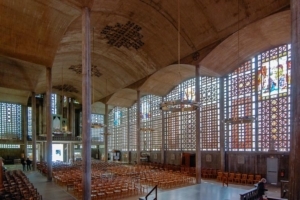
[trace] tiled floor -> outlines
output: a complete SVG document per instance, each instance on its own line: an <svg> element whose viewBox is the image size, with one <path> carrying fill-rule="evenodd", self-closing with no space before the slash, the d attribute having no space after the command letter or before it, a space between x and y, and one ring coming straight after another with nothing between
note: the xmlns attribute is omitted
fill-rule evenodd
<svg viewBox="0 0 300 200"><path fill-rule="evenodd" d="M250 185L238 185L230 184L229 187L223 187L222 184L213 180L202 180L202 183L190 186L169 190L158 190L158 199L161 200L218 200L239 200L239 194L254 187ZM75 200L71 193L67 192L66 189L59 186L52 182L48 182L46 177L42 175L38 172L29 171L24 173L28 175L27 176L37 189L39 193L43 196L43 200ZM267 195L276 197L280 197L280 188L277 186L267 185L268 190ZM7 169L21 169L21 165L19 166L11 166ZM139 196L134 196L136 197L126 198L126 200L137 200Z"/></svg>

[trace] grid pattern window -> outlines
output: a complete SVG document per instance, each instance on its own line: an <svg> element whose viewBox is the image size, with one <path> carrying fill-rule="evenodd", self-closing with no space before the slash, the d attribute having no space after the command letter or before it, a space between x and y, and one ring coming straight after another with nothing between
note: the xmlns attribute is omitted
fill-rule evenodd
<svg viewBox="0 0 300 200"><path fill-rule="evenodd" d="M137 128L136 117L137 109L137 105L136 103L131 107L129 109L129 150L132 151L136 151L137 149Z"/></svg>
<svg viewBox="0 0 300 200"><path fill-rule="evenodd" d="M146 96L145 96L140 99L141 105L141 115L140 113L141 121L141 149L145 151L156 151L160 150L161 146L161 134L162 136L161 125L162 121L160 108L161 98L161 97L156 96L152 95L148 95Z"/></svg>
<svg viewBox="0 0 300 200"><path fill-rule="evenodd" d="M265 52L257 56L258 64L258 71L257 75L258 81L258 123L258 150L261 151L276 150L282 152L286 152L290 151L290 128L291 124L290 113L291 94L290 96L291 88L291 45L283 45Z"/></svg>
<svg viewBox="0 0 300 200"><path fill-rule="evenodd" d="M220 150L220 139L219 141L220 136L219 131L220 133L220 117L219 112L220 108L219 87L219 79L212 77L200 77L200 90L201 108L200 115L201 115L200 119L201 127L201 135L200 135L202 143L201 150L206 151L216 151Z"/></svg>
<svg viewBox="0 0 300 200"><path fill-rule="evenodd" d="M0 102L0 133L1 139L18 139L18 140L22 139L22 128L21 117L22 119L21 110L21 105L16 104L4 103Z"/></svg>
<svg viewBox="0 0 300 200"><path fill-rule="evenodd" d="M20 149L20 145L18 144L0 144L0 149Z"/></svg>
<svg viewBox="0 0 300 200"><path fill-rule="evenodd" d="M246 62L232 73L228 76L227 85L228 88L227 109L228 112L225 118L232 121L232 123L227 123L228 137L228 150L233 151L255 151L255 121L244 121L239 119L249 118L255 115L255 101L254 103L255 95L255 64L253 59Z"/></svg>
<svg viewBox="0 0 300 200"><path fill-rule="evenodd" d="M58 107L57 102L57 95L55 94L51 94L51 110L52 114L58 114L57 111L57 105Z"/></svg>
<svg viewBox="0 0 300 200"><path fill-rule="evenodd" d="M91 137L92 141L96 141L103 142L104 140L103 133L104 135L104 129L105 129L104 127L100 128L96 127L94 129L92 125L91 132ZM97 123L104 124L104 115L98 114L92 114L91 117L91 122L93 123Z"/></svg>
<svg viewBox="0 0 300 200"><path fill-rule="evenodd" d="M231 74L228 77L225 82L227 92L225 97L226 101L225 118L230 119L232 123L226 123L227 143L227 149L230 151L265 151L274 150L284 152L288 152L290 149L290 89L291 58L290 60L291 50L290 45L283 45L260 54L245 63ZM250 116L252 120L247 120ZM257 131L254 130L257 125Z"/></svg>
<svg viewBox="0 0 300 200"><path fill-rule="evenodd" d="M27 122L28 126L28 128L27 126L28 130L28 136L31 137L32 135L32 107L28 107L27 112L28 120L28 124Z"/></svg>
<svg viewBox="0 0 300 200"><path fill-rule="evenodd" d="M196 148L196 134L195 136L196 129L195 124L196 126L195 119L195 111L182 111L179 109L181 111L169 112L165 112L166 134L166 146L168 150L177 150L194 151ZM195 78L186 81L182 83L176 87L166 96L164 100L166 101L187 100L191 100L191 101L195 100ZM181 108L189 105L175 105L176 108Z"/></svg>
<svg viewBox="0 0 300 200"><path fill-rule="evenodd" d="M183 151L192 151L196 150L196 118L195 111L183 111L185 112L180 112L181 116L180 115L181 121L180 119L181 124L180 128L181 136L181 147ZM181 83L181 99L184 100L195 101L195 78L193 78ZM189 105L185 105L185 107L187 106Z"/></svg>
<svg viewBox="0 0 300 200"><path fill-rule="evenodd" d="M108 135L108 139L109 143L108 148L110 151L114 150L127 151L127 140L128 128L127 111L128 113L127 108L115 107L109 114L109 131L110 135Z"/></svg>
<svg viewBox="0 0 300 200"><path fill-rule="evenodd" d="M181 117L180 112L166 112L165 115L166 131L165 135L166 141L165 139L167 151L168 150L181 150L181 131L180 133ZM181 94L181 85L179 85L173 89L164 99L164 101L174 101L180 99L181 99L182 95ZM175 107L180 107L179 105Z"/></svg>

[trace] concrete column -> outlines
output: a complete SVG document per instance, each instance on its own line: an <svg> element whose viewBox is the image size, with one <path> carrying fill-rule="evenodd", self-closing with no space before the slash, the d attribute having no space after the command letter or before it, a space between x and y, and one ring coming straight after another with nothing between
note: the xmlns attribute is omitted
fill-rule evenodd
<svg viewBox="0 0 300 200"><path fill-rule="evenodd" d="M74 143L70 143L70 157L74 163L75 160L74 153Z"/></svg>
<svg viewBox="0 0 300 200"><path fill-rule="evenodd" d="M4 188L3 183L3 171L1 168L0 173L0 190L1 192ZM1 167L2 169L2 164L3 160L2 162L2 157L0 157L0 161Z"/></svg>
<svg viewBox="0 0 300 200"><path fill-rule="evenodd" d="M42 142L43 148L43 155L42 153L44 162L47 162L47 152L46 154L47 150L47 142Z"/></svg>
<svg viewBox="0 0 300 200"><path fill-rule="evenodd" d="M165 111L162 110L161 112L162 120L162 128L161 132L162 130L161 139L162 143L161 150L161 163L166 164L165 151L165 145L166 147L165 142L166 144L165 139ZM163 103L164 99L162 96L162 101Z"/></svg>
<svg viewBox="0 0 300 200"><path fill-rule="evenodd" d="M130 152L130 132L129 119L130 115L129 114L129 108L127 108L127 160L129 164L131 162L130 158L132 157L129 156Z"/></svg>
<svg viewBox="0 0 300 200"><path fill-rule="evenodd" d="M44 121L43 116L43 107L40 101L39 100L38 113L38 117L39 115L38 120L38 128L37 133L42 134L43 134L43 119Z"/></svg>
<svg viewBox="0 0 300 200"><path fill-rule="evenodd" d="M42 120L42 134L45 135L47 134L46 126L47 116L46 118L47 103L47 94L44 94L43 103L43 108L42 117L43 115ZM50 101L51 99L51 93L50 95Z"/></svg>
<svg viewBox="0 0 300 200"><path fill-rule="evenodd" d="M196 133L196 183L199 184L201 183L201 151L200 147L201 143L200 132L200 108L202 107L199 107L196 111ZM196 102L200 102L200 66L198 63L195 68L196 81L195 86L195 98Z"/></svg>
<svg viewBox="0 0 300 200"><path fill-rule="evenodd" d="M220 167L221 171L225 171L225 134L224 111L224 78L220 78L220 90L219 88L220 96L220 155L221 165Z"/></svg>
<svg viewBox="0 0 300 200"><path fill-rule="evenodd" d="M141 146L141 136L140 131L141 133L140 128L140 118L141 120L140 115L140 92L141 91L137 90L137 110L136 117L137 117L136 121L137 131L136 129L137 133L136 131L137 137L137 156L136 160L137 164L140 164L140 160Z"/></svg>
<svg viewBox="0 0 300 200"><path fill-rule="evenodd" d="M37 162L36 153L36 123L37 125L36 120L36 114L37 116L36 109L36 101L35 92L32 92L31 98L32 112L32 156L33 154L32 162L33 160L32 165L32 170L36 171L36 160Z"/></svg>
<svg viewBox="0 0 300 200"><path fill-rule="evenodd" d="M26 106L22 106L23 120L22 118L23 124L23 128L24 132L23 130L24 146L24 157L25 159L29 156L26 154L28 154L27 150L28 140L27 142L28 128L28 107Z"/></svg>
<svg viewBox="0 0 300 200"><path fill-rule="evenodd" d="M82 9L82 137L83 135L82 142L82 154L83 158L82 165L83 163L82 182L83 191L82 200L91 200L91 80L90 82L91 76L91 63L90 40L90 9L86 7Z"/></svg>
<svg viewBox="0 0 300 200"><path fill-rule="evenodd" d="M290 152L289 175L289 184L288 199L300 199L300 173L298 173L300 166L299 154L300 150L300 78L299 80L300 74L300 0L291 0L291 9L292 37L292 41L291 48L292 46L291 71L291 96L292 94L291 103L292 103L291 108L291 147Z"/></svg>
<svg viewBox="0 0 300 200"><path fill-rule="evenodd" d="M69 125L68 127L70 132L72 132L72 138L75 138L75 112L74 101L72 98L70 103L69 110Z"/></svg>
<svg viewBox="0 0 300 200"><path fill-rule="evenodd" d="M109 104L105 103L105 109L104 124L106 125L104 133L104 162L108 162L108 105Z"/></svg>
<svg viewBox="0 0 300 200"><path fill-rule="evenodd" d="M46 124L47 142L47 152L46 150L47 158L47 179L48 181L52 181L52 120L51 105L51 101L52 83L52 69L47 67L46 70L46 80L47 86L46 99Z"/></svg>

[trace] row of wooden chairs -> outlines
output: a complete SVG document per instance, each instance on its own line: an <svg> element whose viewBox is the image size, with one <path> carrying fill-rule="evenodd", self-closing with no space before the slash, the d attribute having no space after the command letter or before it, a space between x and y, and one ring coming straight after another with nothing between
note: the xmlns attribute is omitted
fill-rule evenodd
<svg viewBox="0 0 300 200"><path fill-rule="evenodd" d="M42 196L38 193L36 188L34 188L33 184L29 181L25 174L20 170L15 170L11 171L6 171L3 177L3 183L4 189L5 190L1 191L0 199L6 200L10 199L19 200L41 200Z"/></svg>
<svg viewBox="0 0 300 200"><path fill-rule="evenodd" d="M217 180L220 181L224 181L224 179L229 182L235 183L246 184L253 184L259 182L261 179L262 178L261 175L257 174L256 175L250 174L245 174L229 172L218 172L217 175Z"/></svg>
<svg viewBox="0 0 300 200"><path fill-rule="evenodd" d="M91 199L118 199L138 194L147 192L148 189L156 185L162 189L176 187L184 185L192 184L195 182L195 178L180 171L176 171L158 168L154 168L148 165L135 165L133 166L123 165L95 164L92 168L92 183L91 187L92 193ZM67 191L73 192L75 196L79 198L82 197L82 185L81 174L82 172L80 164L75 167L70 168L64 167L56 167L52 174L53 179L59 186L67 187ZM189 173L190 168L186 169Z"/></svg>

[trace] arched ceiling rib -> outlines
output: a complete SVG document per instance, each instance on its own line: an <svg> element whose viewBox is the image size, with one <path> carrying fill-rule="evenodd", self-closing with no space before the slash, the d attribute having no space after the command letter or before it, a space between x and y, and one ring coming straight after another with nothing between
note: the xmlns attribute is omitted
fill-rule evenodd
<svg viewBox="0 0 300 200"><path fill-rule="evenodd" d="M164 84L162 79L171 80L178 76L172 73L171 66L184 57L184 64L195 64L196 61L201 64L201 74L212 76L221 76L231 71L237 66L234 62L233 54L237 51L235 45L231 44L234 40L234 33L238 28L243 28L239 35L243 40L240 44L244 49L240 49L240 60L268 47L288 40L284 39L287 33L282 30L290 30L290 22L287 18L274 20L272 15L284 9L289 9L290 0L242 0L238 8L238 1L221 1L199 0L180 1L180 30L178 30L178 18L177 1L147 0L117 0L113 1L103 0L26 0L22 1L14 0L1 0L0 5L0 55L4 60L0 60L0 75L6 79L17 80L17 85L14 81L9 82L0 80L0 87L24 90L43 94L46 90L46 79L45 66L52 68L53 86L57 86L63 83L77 89L79 93L71 92L66 94L81 101L81 75L76 74L68 68L72 65L81 65L81 8L87 5L91 7L91 42L92 64L97 66L101 76L94 80L94 100L102 100L107 96L112 96L111 103L118 105L117 96L125 91L129 92L128 97L123 96L128 106L134 98L130 98L133 92L123 88L137 85L144 94L150 93L164 95L174 86L175 82ZM115 31L124 38L122 39L115 37L115 41L123 41L123 46L117 47L107 43ZM19 75L15 76L10 70L7 60L12 60L16 62ZM141 42L140 48L126 48L131 42ZM119 27L125 26L128 22L138 29L120 29ZM189 69L183 77L193 77L194 69ZM180 35L180 58L178 58L178 31ZM194 60L193 56L196 51L201 54L198 59ZM107 33L101 32L106 28L111 32ZM220 41L224 41L217 47L211 51ZM254 25L263 20L264 24ZM148 81L140 81L148 77ZM53 92L61 92L53 88ZM263 31L263 26L268 27ZM260 34L254 34L256 30ZM226 41L228 37L233 39ZM203 56L211 52L207 57ZM129 31L131 35L126 35Z"/></svg>
<svg viewBox="0 0 300 200"><path fill-rule="evenodd" d="M200 63L200 76L207 76L220 77L225 75L237 68L238 66L237 62L238 58L237 56L239 51L239 62L241 63L250 58L259 52L290 41L290 24L288 23L290 20L290 11L284 11L252 24L239 31L241 33L236 33L226 39L206 56ZM160 96L164 96L173 88L183 81L189 78L195 77L195 66L189 65L170 65L150 76L139 89L139 90L145 94L154 94ZM237 48L238 44L238 37L239 39L239 49ZM179 75L179 71L181 72L181 76Z"/></svg>

